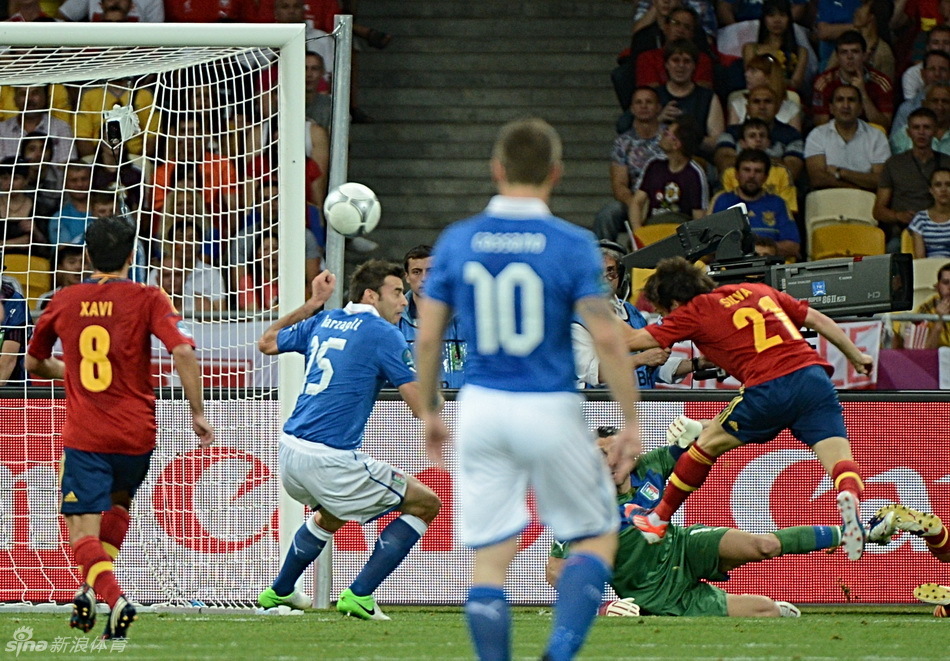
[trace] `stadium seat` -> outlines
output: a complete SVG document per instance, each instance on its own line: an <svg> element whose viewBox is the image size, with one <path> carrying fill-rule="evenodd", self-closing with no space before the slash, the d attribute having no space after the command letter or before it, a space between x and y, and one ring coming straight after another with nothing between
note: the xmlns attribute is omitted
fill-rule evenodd
<svg viewBox="0 0 950 661"><path fill-rule="evenodd" d="M51 266L48 259L42 257L6 252L3 258L4 274L12 277L19 281L23 288L25 297L31 299L30 306L44 293L52 289L52 279Z"/></svg>
<svg viewBox="0 0 950 661"><path fill-rule="evenodd" d="M905 228L901 234L901 247L900 252L905 253L914 254L914 245L913 238L909 230Z"/></svg>
<svg viewBox="0 0 950 661"><path fill-rule="evenodd" d="M805 206L805 225L806 235L811 246L812 236L816 228L826 225L846 223L860 223L877 227L877 223L873 217L874 193L857 189L843 189L837 188L814 191L806 195Z"/></svg>
<svg viewBox="0 0 950 661"><path fill-rule="evenodd" d="M943 257L933 257L929 258L922 258L913 260L913 277L914 295L913 310L916 310L918 306L936 293L935 286L937 279L937 274L941 267L950 263L950 259Z"/></svg>
<svg viewBox="0 0 950 661"><path fill-rule="evenodd" d="M634 232L635 237L642 246L646 246L668 237L676 233L679 223L659 223L647 225L637 228Z"/></svg>
<svg viewBox="0 0 950 661"><path fill-rule="evenodd" d="M881 229L867 225L850 223L820 226L813 233L811 239L811 259L818 260L835 257L843 257L877 255L885 254L885 235Z"/></svg>
<svg viewBox="0 0 950 661"><path fill-rule="evenodd" d="M632 303L636 303L640 296L647 279L655 272L655 269L633 268L631 271L631 282L630 295L627 299Z"/></svg>

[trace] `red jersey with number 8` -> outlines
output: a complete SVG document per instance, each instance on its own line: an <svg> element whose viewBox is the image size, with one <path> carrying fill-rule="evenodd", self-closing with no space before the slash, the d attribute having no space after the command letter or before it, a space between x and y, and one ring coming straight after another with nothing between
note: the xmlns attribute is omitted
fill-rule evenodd
<svg viewBox="0 0 950 661"><path fill-rule="evenodd" d="M704 356L749 387L777 378L811 365L822 365L830 376L833 370L803 338L799 330L803 326L809 307L808 302L793 298L762 283L745 283L721 286L707 294L697 296L687 303L676 308L657 325L651 325L644 328L665 348L680 340L692 340Z"/></svg>
<svg viewBox="0 0 950 661"><path fill-rule="evenodd" d="M169 351L182 344L194 346L194 342L180 327L181 318L161 289L114 277L102 277L64 288L55 294L36 326L28 350L29 354L40 361L50 357L57 338L61 339L65 366L66 418L62 434L64 447L86 451L135 455L146 453L154 448L156 439L155 400L153 389L151 336L155 335Z"/></svg>

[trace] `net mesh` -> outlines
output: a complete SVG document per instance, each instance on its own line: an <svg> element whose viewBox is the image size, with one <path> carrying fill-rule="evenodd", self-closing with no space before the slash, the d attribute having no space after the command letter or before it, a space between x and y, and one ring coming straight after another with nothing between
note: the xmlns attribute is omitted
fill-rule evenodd
<svg viewBox="0 0 950 661"><path fill-rule="evenodd" d="M0 51L0 256L3 262L0 329L0 414L0 601L71 601L78 579L57 507L64 400L51 396L62 383L27 379L22 358L34 323L58 288L78 282L92 272L83 250L85 228L94 217L119 214L137 227L138 240L131 278L165 288L194 336L205 385L208 417L215 424L219 447L201 459L190 453L197 445L186 406L179 401L159 401L156 465L139 495L118 571L120 581L140 601L182 603L202 599L215 606L254 602L263 577L277 570L276 511L279 485L273 478L280 411L275 401L248 408L247 400L272 398L277 390L276 359L258 353L256 341L277 316L279 108L279 47L34 47ZM153 384L165 398L176 397L177 377L167 350L152 339ZM307 239L308 265L320 263L319 216L308 209L314 232ZM231 492L216 488L234 483Z"/></svg>

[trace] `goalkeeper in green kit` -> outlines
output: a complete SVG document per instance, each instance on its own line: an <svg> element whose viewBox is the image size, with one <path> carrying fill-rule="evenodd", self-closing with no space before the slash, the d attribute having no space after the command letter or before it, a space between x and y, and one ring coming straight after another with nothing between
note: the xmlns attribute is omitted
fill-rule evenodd
<svg viewBox="0 0 950 661"><path fill-rule="evenodd" d="M772 533L756 534L729 527L711 527L699 524L684 527L671 525L665 537L657 544L649 544L635 527L630 524L629 517L634 508L651 508L661 499L666 482L678 458L698 436L703 426L699 422L680 415L666 431L670 445L642 454L628 482L618 485L618 505L622 521L614 572L611 584L620 599L635 602L641 615L763 617L797 617L801 613L793 604L754 594L733 595L702 580L721 581L727 579L727 572L745 564L789 554L800 554L839 546L841 542L841 526L797 526L778 530ZM567 545L555 541L546 568L547 581L553 584L567 555ZM614 428L602 427L597 429L600 447L606 452L612 440Z"/></svg>

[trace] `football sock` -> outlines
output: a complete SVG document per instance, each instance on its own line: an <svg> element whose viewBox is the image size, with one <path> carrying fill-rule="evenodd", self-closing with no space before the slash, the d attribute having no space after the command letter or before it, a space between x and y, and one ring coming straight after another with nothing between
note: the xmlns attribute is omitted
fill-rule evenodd
<svg viewBox="0 0 950 661"><path fill-rule="evenodd" d="M693 444L677 461L664 492L663 498L654 511L661 520L668 522L690 494L701 486L707 477L716 459Z"/></svg>
<svg viewBox="0 0 950 661"><path fill-rule="evenodd" d="M128 530L129 524L129 512L123 506L113 505L111 509L103 514L101 521L99 538L106 553L114 560L118 557L120 548Z"/></svg>
<svg viewBox="0 0 950 661"><path fill-rule="evenodd" d="M330 532L325 530L316 524L311 516L296 532L291 546L288 551L277 577L271 586L278 596L288 596L294 591L296 582L305 570L319 555L332 536Z"/></svg>
<svg viewBox="0 0 950 661"><path fill-rule="evenodd" d="M554 625L545 656L553 661L571 660L583 644L601 602L605 583L611 578L612 571L599 557L585 553L576 553L568 557L557 585L557 599L554 614Z"/></svg>
<svg viewBox="0 0 950 661"><path fill-rule="evenodd" d="M852 460L841 460L834 464L831 475L835 488L838 492L845 491L851 491L859 500L863 494L864 485L861 477L858 463Z"/></svg>
<svg viewBox="0 0 950 661"><path fill-rule="evenodd" d="M427 524L415 515L404 514L389 523L380 534L373 551L363 568L349 587L356 596L366 596L372 594L385 578L395 570L427 529Z"/></svg>
<svg viewBox="0 0 950 661"><path fill-rule="evenodd" d="M510 657L510 612L503 589L495 586L474 585L470 587L464 610L473 644L479 661L508 661Z"/></svg>
<svg viewBox="0 0 950 661"><path fill-rule="evenodd" d="M950 533L946 527L943 527L934 535L925 536L924 539L931 553L935 556L942 556L950 554Z"/></svg>
<svg viewBox="0 0 950 661"><path fill-rule="evenodd" d="M113 573L113 564L111 559L104 549L100 540L94 536L86 536L77 541L73 547L74 556L76 561L83 569L83 581L91 586L112 608L118 599L122 595L122 591Z"/></svg>
<svg viewBox="0 0 950 661"><path fill-rule="evenodd" d="M840 546L841 531L839 526L795 526L777 530L773 533L780 541L782 548L781 555L806 553L816 550Z"/></svg>

